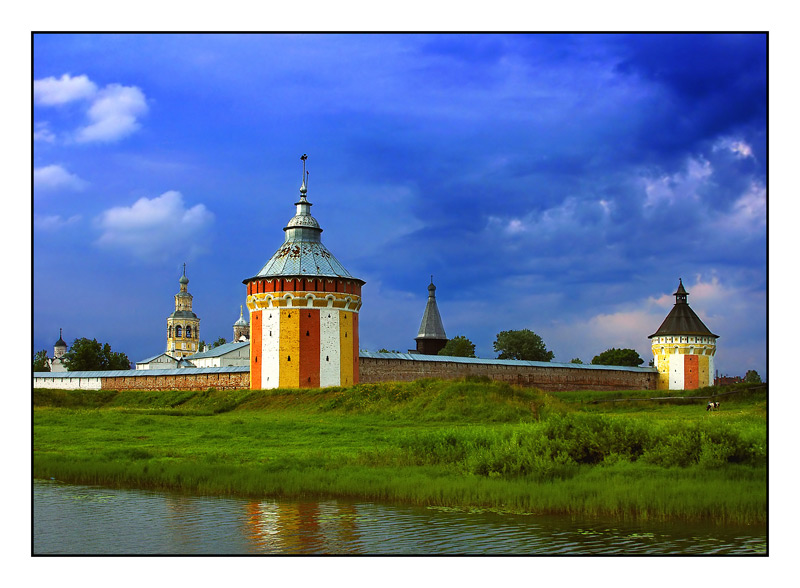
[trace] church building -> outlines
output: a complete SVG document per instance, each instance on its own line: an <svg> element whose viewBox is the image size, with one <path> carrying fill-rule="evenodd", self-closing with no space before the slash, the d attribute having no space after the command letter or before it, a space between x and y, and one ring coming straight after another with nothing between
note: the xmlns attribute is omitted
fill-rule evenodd
<svg viewBox="0 0 800 588"><path fill-rule="evenodd" d="M658 371L658 389L681 390L695 389L714 385L714 357L716 350L716 340L719 336L712 333L689 306L687 301L688 295L680 279L679 285L675 293L676 301L672 309L656 332L650 336L655 367Z"/></svg>
<svg viewBox="0 0 800 588"><path fill-rule="evenodd" d="M67 351L68 346L62 337L62 329L59 329L59 338L54 345L54 351L53 358L47 360L51 372L66 372L67 369L63 362L63 358Z"/></svg>
<svg viewBox="0 0 800 588"><path fill-rule="evenodd" d="M250 335L250 328L248 323L243 319L243 308L240 304L240 316L233 326L233 337L232 342L238 342L249 341Z"/></svg>
<svg viewBox="0 0 800 588"><path fill-rule="evenodd" d="M363 280L353 277L321 242L322 228L310 212L312 204L307 200L308 176L305 166L307 156L303 154L303 178L295 214L286 225L284 241L259 272L243 281L247 288L247 304L250 314L250 385L251 389L345 386L357 383L359 371L358 320Z"/></svg>

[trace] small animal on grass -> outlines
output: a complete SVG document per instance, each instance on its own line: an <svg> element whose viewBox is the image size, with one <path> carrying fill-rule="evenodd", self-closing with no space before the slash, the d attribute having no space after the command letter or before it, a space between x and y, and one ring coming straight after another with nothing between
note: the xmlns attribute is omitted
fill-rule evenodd
<svg viewBox="0 0 800 588"><path fill-rule="evenodd" d="M713 411L719 409L720 405L720 403L719 402L715 402L709 401L707 405L707 411Z"/></svg>

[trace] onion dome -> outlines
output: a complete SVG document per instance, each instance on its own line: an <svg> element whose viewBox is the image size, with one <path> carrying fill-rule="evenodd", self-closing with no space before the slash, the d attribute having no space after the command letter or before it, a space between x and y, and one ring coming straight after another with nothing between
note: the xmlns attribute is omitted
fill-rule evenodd
<svg viewBox="0 0 800 588"><path fill-rule="evenodd" d="M179 280L180 288L179 292L176 295L176 310L167 318L182 319L193 319L198 317L192 310L191 304L193 297L188 291L188 286L189 280L185 274L185 268L186 264L184 262L183 267L183 274Z"/></svg>
<svg viewBox="0 0 800 588"><path fill-rule="evenodd" d="M271 277L310 277L315 276L348 278L355 279L321 242L321 234L323 230L310 212L311 203L307 199L307 173L304 168L304 179L300 188L300 199L295 203L296 213L284 227L285 241L256 275L243 281L244 284L256 278Z"/></svg>
<svg viewBox="0 0 800 588"><path fill-rule="evenodd" d="M236 327L238 326L247 327L247 323L243 318L243 308L241 304L240 306L240 315L239 319L235 322L233 326Z"/></svg>
<svg viewBox="0 0 800 588"><path fill-rule="evenodd" d="M62 330L60 327L59 332L59 338L55 344L54 343L54 347L61 347L66 348L68 347L65 341L63 340L62 335Z"/></svg>
<svg viewBox="0 0 800 588"><path fill-rule="evenodd" d="M718 338L719 336L712 333L689 306L687 300L688 295L680 279L678 288L674 294L676 298L675 305L656 332L647 338L666 335L689 335L713 337Z"/></svg>
<svg viewBox="0 0 800 588"><path fill-rule="evenodd" d="M185 269L186 265L184 262L183 267L183 274L179 280L180 286L181 284L181 291L186 291L186 286L188 285L189 281L185 274Z"/></svg>
<svg viewBox="0 0 800 588"><path fill-rule="evenodd" d="M447 340L447 338L436 301L435 294L436 289L431 277L431 283L428 287L428 299L418 334L415 340L424 339Z"/></svg>

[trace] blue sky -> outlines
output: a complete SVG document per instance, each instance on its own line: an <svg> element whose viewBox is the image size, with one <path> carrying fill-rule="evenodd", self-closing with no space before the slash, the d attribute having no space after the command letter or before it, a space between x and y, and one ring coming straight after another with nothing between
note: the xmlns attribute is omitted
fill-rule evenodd
<svg viewBox="0 0 800 588"><path fill-rule="evenodd" d="M478 356L493 357L492 342L500 330L528 328L541 335L557 361L591 358L609 347L632 347L650 361L649 339L671 308L679 278L683 278L692 307L719 338L716 364L721 374L741 375L750 368L766 376L767 319L766 152L767 66L765 35L504 35L36 35L33 50L33 347L51 352L61 326L69 344L77 337L98 338L135 361L165 350L166 324L184 261L203 339L230 338L246 292L241 280L256 273L279 246L302 180L300 154L308 153L309 197L326 245L352 274L366 280L360 326L361 348L413 348L432 273L447 335L466 335L476 344Z"/></svg>

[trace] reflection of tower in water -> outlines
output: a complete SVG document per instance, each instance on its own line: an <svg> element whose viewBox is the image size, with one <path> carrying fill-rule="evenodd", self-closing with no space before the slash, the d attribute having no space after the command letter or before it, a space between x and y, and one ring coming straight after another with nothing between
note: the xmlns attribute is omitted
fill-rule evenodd
<svg viewBox="0 0 800 588"><path fill-rule="evenodd" d="M354 505L331 502L318 503L310 502L297 503L279 502L251 502L246 505L248 526L245 531L248 541L260 551L286 553L351 553L356 552L359 539L356 526L356 509Z"/></svg>

